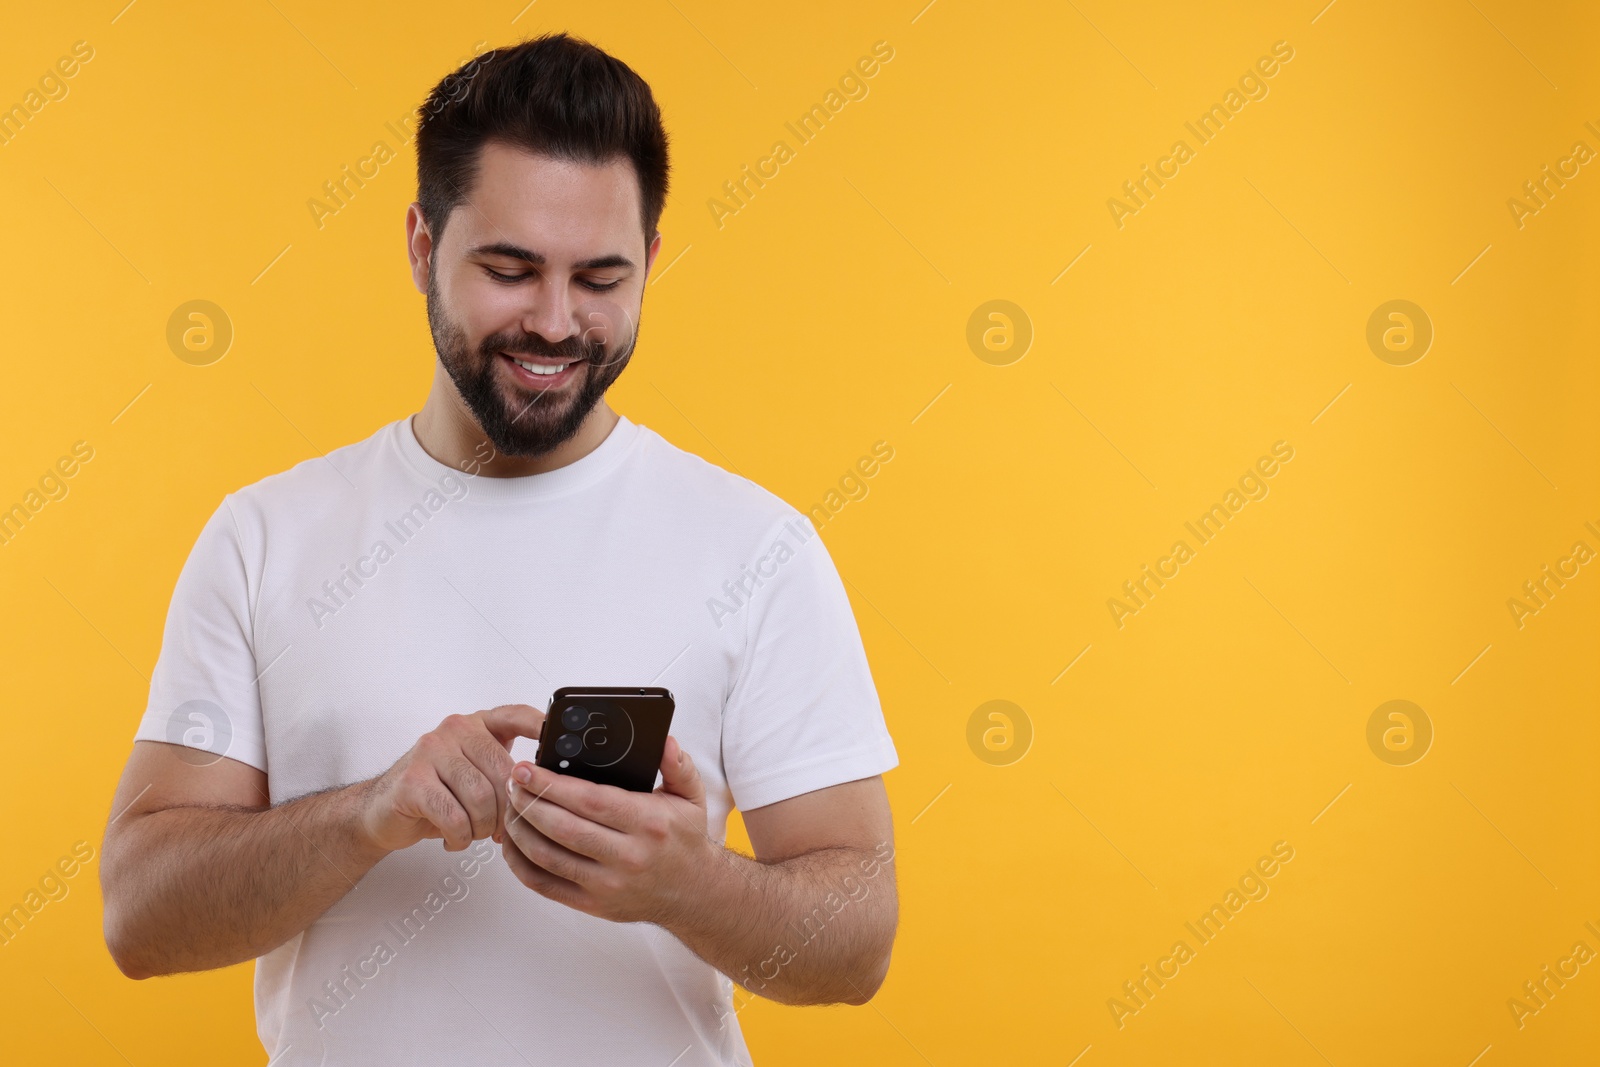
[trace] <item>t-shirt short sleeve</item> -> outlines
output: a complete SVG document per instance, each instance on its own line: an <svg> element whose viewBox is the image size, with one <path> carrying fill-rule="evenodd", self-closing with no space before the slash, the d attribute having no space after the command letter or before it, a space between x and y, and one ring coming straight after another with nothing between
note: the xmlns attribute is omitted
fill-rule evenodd
<svg viewBox="0 0 1600 1067"><path fill-rule="evenodd" d="M761 579L743 610L748 613L744 661L725 706L722 743L724 771L737 808L747 811L825 787L877 775L898 766L898 758L884 718L856 622L844 585L822 539L798 512L763 546L788 545L788 555L776 547L751 568ZM811 537L800 544L797 531L804 529Z"/></svg>
<svg viewBox="0 0 1600 1067"><path fill-rule="evenodd" d="M236 525L229 504L231 494L222 501L202 529L178 577L167 614L160 653L152 675L148 704L134 738L183 745L200 752L200 760L229 757L266 772L267 764L258 687L247 571Z"/></svg>

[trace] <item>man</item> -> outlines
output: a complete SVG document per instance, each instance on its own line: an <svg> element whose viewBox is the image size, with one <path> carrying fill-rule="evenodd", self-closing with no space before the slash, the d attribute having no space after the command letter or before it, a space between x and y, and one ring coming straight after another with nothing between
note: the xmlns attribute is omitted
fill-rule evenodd
<svg viewBox="0 0 1600 1067"><path fill-rule="evenodd" d="M820 538L801 513L767 491L676 448L603 401L632 354L668 182L667 138L649 88L629 67L585 42L557 34L481 55L433 89L417 136L419 195L406 216L410 259L439 358L423 410L355 443L227 495L201 531L176 585L148 703L113 807L102 857L106 942L121 970L134 979L220 967L255 958L258 1030L272 1064L748 1064L732 1001L732 983L786 1004L865 1003L885 978L897 917L891 822L881 773L898 765L846 594ZM667 686L677 703L655 793L638 793L558 775L528 763L544 715L531 702L567 685ZM741 809L756 858L722 847L730 808ZM391 373L402 368L393 353L364 353Z"/></svg>

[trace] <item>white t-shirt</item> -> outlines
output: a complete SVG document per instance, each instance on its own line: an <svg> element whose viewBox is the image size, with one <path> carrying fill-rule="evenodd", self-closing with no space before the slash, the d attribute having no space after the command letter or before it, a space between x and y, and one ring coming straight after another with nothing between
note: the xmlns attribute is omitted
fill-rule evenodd
<svg viewBox="0 0 1600 1067"><path fill-rule="evenodd" d="M201 531L176 583L147 708L134 738L183 744L267 771L272 803L378 776L448 715L519 702L543 708L561 686L667 686L677 701L671 728L706 780L711 839L723 842L728 814L887 771L898 764L843 582L806 516L760 486L711 465L623 416L600 446L578 461L548 473L512 478L473 477L427 455L407 419L226 496ZM274 1067L387 1063L732 1065L751 1062L732 1007L733 983L654 923L613 924L547 900L515 880L491 840L454 854L432 839L389 855L305 931L256 961L257 1030ZM537 742L518 738L511 755L532 760Z"/></svg>

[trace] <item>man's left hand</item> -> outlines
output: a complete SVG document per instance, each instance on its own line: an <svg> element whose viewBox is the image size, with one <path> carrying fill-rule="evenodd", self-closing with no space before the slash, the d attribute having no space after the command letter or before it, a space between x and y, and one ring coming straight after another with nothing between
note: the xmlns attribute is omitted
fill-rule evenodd
<svg viewBox="0 0 1600 1067"><path fill-rule="evenodd" d="M648 795L563 775L527 762L517 763L507 784L511 802L502 853L509 868L524 885L546 897L585 913L616 922L648 921L663 924L693 904L696 884L707 876L718 847L708 838L705 787L690 757L671 736L662 755L663 785Z"/></svg>

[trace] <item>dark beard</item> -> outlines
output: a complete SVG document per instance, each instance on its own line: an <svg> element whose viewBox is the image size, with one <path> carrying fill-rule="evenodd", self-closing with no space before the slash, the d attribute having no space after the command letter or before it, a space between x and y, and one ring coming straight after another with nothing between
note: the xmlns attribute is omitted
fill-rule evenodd
<svg viewBox="0 0 1600 1067"><path fill-rule="evenodd" d="M553 345L533 333L496 334L485 338L474 355L470 350L465 331L448 317L439 299L435 279L429 276L426 307L437 355L482 431L500 454L527 457L544 455L572 438L629 362L638 336L637 325L622 351L608 355L602 343L586 341L576 334ZM576 389L548 390L541 392L515 390L510 400L497 380L501 374L497 366L502 352L582 361L583 367L573 369L583 377Z"/></svg>

